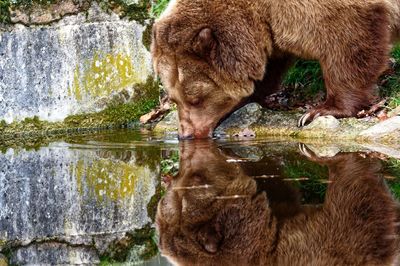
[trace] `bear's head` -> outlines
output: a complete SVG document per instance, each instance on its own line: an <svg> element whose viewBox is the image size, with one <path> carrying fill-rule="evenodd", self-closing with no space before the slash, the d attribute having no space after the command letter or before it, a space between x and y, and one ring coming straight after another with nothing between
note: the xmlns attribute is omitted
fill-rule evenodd
<svg viewBox="0 0 400 266"><path fill-rule="evenodd" d="M169 95L170 99L176 103L178 108L180 124L179 131L180 138L208 138L221 119L241 105L254 91L254 82L263 79L267 57L272 51L272 43L270 35L262 25L261 20L258 15L256 3L249 5L249 1L227 0L203 1L181 0L173 0L167 9L154 24L151 50L155 72L161 79Z"/></svg>
<svg viewBox="0 0 400 266"><path fill-rule="evenodd" d="M178 265L258 265L260 261L260 252L268 251L275 241L276 231L276 224L272 218L266 194L257 192L256 181L243 173L238 163L230 163L227 156L215 146L188 142L181 146L181 157L179 174L170 183L166 193L159 203L156 218L156 223L159 236L159 247L162 255Z"/></svg>

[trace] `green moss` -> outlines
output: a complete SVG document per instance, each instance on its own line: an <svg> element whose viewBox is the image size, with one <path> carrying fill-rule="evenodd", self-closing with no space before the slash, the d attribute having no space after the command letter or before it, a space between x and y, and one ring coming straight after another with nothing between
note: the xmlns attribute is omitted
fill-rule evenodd
<svg viewBox="0 0 400 266"><path fill-rule="evenodd" d="M138 3L130 3L125 0L115 0L109 1L105 0L101 0L100 3L104 8L116 11L120 14L121 17L129 18L128 19L137 21L143 25L150 17L151 4L151 0L139 0Z"/></svg>
<svg viewBox="0 0 400 266"><path fill-rule="evenodd" d="M152 22L148 25L146 27L142 35L142 42L146 49L150 51L151 42L152 34L152 30L154 21L150 21Z"/></svg>
<svg viewBox="0 0 400 266"><path fill-rule="evenodd" d="M136 231L132 233L128 233L124 239L115 241L111 246L106 253L103 254L100 258L101 262L100 265L114 265L117 263L122 263L127 262L135 264L148 260L157 255L158 253L157 241L155 235L155 229L148 225L144 228ZM128 261L131 257L135 257L136 261Z"/></svg>
<svg viewBox="0 0 400 266"><path fill-rule="evenodd" d="M0 23L9 23L10 21L10 13L9 9L11 5L11 2L8 0L0 0Z"/></svg>
<svg viewBox="0 0 400 266"><path fill-rule="evenodd" d="M158 204L160 200L165 194L165 189L162 185L160 180L157 186L155 194L152 197L149 202L147 206L147 211L148 217L153 221L151 222L155 222L155 220Z"/></svg>
<svg viewBox="0 0 400 266"><path fill-rule="evenodd" d="M12 9L21 7L26 9L31 7L35 5L39 5L43 6L55 3L61 0L0 0L0 23L9 23L11 22L10 15L10 10Z"/></svg>

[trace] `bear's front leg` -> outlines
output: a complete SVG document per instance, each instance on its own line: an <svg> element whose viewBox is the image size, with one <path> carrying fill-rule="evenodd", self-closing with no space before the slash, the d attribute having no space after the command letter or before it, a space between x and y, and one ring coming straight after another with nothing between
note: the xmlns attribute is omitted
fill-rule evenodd
<svg viewBox="0 0 400 266"><path fill-rule="evenodd" d="M347 56L332 58L320 61L323 72L325 85L327 93L326 100L324 103L310 110L304 115L300 119L298 123L298 127L302 127L313 121L316 117L331 115L337 118L355 117L359 111L369 107L376 99L376 84L379 77L386 67L387 57L388 52L386 47L381 46L373 53L368 48L365 52L359 51L355 54L348 54Z"/></svg>

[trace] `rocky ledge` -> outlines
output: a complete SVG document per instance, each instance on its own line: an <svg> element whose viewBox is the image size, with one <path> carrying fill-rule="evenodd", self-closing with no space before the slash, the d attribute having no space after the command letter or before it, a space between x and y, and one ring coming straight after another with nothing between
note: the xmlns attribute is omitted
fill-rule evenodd
<svg viewBox="0 0 400 266"><path fill-rule="evenodd" d="M240 109L234 113L215 130L216 135L232 137L242 137L244 130L250 135L261 137L287 137L304 141L309 140L322 140L326 142L351 141L362 143L375 143L400 145L400 116L393 112L391 117L384 121L371 117L360 119L353 118L337 119L331 116L319 117L306 127L298 128L297 122L303 114L296 112L289 112L273 111L262 108L259 104L252 103ZM176 111L173 111L155 126L155 131L162 132L170 132L177 131L178 120Z"/></svg>

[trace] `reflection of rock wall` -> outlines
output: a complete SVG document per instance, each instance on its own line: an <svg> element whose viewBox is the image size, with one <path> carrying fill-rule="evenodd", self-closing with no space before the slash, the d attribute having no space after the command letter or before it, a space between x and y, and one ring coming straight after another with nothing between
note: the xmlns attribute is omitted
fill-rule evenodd
<svg viewBox="0 0 400 266"><path fill-rule="evenodd" d="M82 13L64 18L60 21L47 26L35 26L27 27L20 25L13 27L12 31L0 32L0 120L4 119L8 122L38 115L43 120L60 120L71 114L79 112L96 111L104 107L105 100L115 94L123 91L124 96L129 97L135 94L133 86L138 83L143 83L151 73L150 55L142 43L142 38L144 27L134 21L121 20L116 14L110 15L103 13L95 3L88 13Z"/></svg>
<svg viewBox="0 0 400 266"><path fill-rule="evenodd" d="M18 249L12 257L12 263L19 265L89 265L98 264L100 261L98 256L94 248L84 247L72 247L65 244L51 243L45 243L40 245L36 244Z"/></svg>
<svg viewBox="0 0 400 266"><path fill-rule="evenodd" d="M9 152L5 154L0 154L0 243L11 243L15 246L41 240L65 241L70 244L85 245L95 244L98 250L104 250L108 243L130 231L140 228L151 222L147 214L147 205L155 191L159 169L153 169L145 165L139 166L135 164L137 159L134 152L130 151L130 160L122 161L111 157L112 152L107 152L107 159L99 157L99 152L93 149L75 149L59 146L53 146L48 148L43 148L36 152L30 151Z"/></svg>

